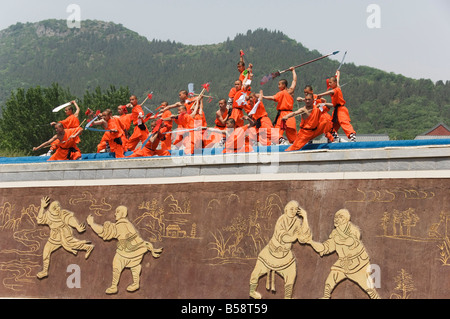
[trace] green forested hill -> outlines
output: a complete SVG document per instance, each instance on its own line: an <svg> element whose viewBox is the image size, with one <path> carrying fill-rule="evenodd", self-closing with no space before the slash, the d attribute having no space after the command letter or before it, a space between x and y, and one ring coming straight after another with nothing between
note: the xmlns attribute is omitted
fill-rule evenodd
<svg viewBox="0 0 450 319"><path fill-rule="evenodd" d="M85 94L100 89L105 90L112 86L125 88L142 99L150 91L154 91L154 98L148 106L152 107L165 100L171 103L178 101L178 90L187 89L188 83L193 82L198 92L202 83L211 82L211 95L220 98L225 98L238 74L236 70L240 49L244 50L246 62L253 64L255 77L252 87L256 92L263 87L265 94L276 94L278 85L275 80L261 87L259 81L265 74L310 60L333 51L340 50L339 59L343 56L345 48L330 48L329 52L312 51L280 32L261 29L247 32L213 45L195 46L167 41L150 40L117 24L98 21L82 21L82 29L68 29L65 20L47 20L37 23L17 24L0 32L0 103L4 108L12 93L18 90L36 87L50 87L56 83L81 101ZM403 76L385 72L369 67L345 63L341 70L341 84L348 83L343 90L354 126L358 133L388 133L392 139L409 139L429 129L439 122L450 124L450 81L434 83L430 80L414 80ZM326 90L325 78L334 74L339 63L327 58L297 70L299 77L297 95L302 95L305 84L312 84L317 93ZM206 105L207 119L211 123L218 104L216 100ZM267 101L266 106L274 117L275 112ZM98 108L115 107L115 105L98 105ZM292 76L287 72L286 77L290 82Z"/></svg>

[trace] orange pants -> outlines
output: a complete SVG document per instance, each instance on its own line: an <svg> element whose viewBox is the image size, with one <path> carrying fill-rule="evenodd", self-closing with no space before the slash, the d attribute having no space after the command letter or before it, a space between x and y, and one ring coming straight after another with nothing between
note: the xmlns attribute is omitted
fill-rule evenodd
<svg viewBox="0 0 450 319"><path fill-rule="evenodd" d="M286 122L287 128L285 131L281 129L281 122L283 117L288 114L292 113L292 111L284 110L283 111L279 111L277 122L276 122L274 127L278 129L279 129L279 137L281 138L285 132L287 138L290 143L293 143L296 138L297 134L297 126L295 117L293 117L289 118Z"/></svg>
<svg viewBox="0 0 450 319"><path fill-rule="evenodd" d="M161 144L164 149L170 150L172 145L172 133L168 133L166 134L165 135L165 140L161 140Z"/></svg>
<svg viewBox="0 0 450 319"><path fill-rule="evenodd" d="M184 150L184 154L189 155L190 155L194 154L197 149L197 152L201 152L201 151L203 147L203 135L201 130L196 130L198 131L192 131L188 132L183 139L183 145L185 146Z"/></svg>
<svg viewBox="0 0 450 319"><path fill-rule="evenodd" d="M134 151L139 142L140 142L144 143L147 138L149 134L149 132L146 128L146 130L142 130L137 126L135 126L133 133L130 138L129 137L126 147L127 151L128 150Z"/></svg>
<svg viewBox="0 0 450 319"><path fill-rule="evenodd" d="M231 118L235 120L235 128L244 126L244 120L241 118L244 116L243 109L235 108L233 108L231 114L229 118Z"/></svg>
<svg viewBox="0 0 450 319"><path fill-rule="evenodd" d="M74 148L75 151L72 151L69 157L69 151L71 150L64 148L57 148L55 152L48 160L49 161L68 160L77 160L81 158L82 157L81 152L78 148L79 147Z"/></svg>
<svg viewBox="0 0 450 319"><path fill-rule="evenodd" d="M330 121L320 121L316 129L312 130L300 129L295 140L291 146L284 151L289 151L300 150L304 146L311 140L317 137L326 132L330 131L332 126L332 122Z"/></svg>
<svg viewBox="0 0 450 319"><path fill-rule="evenodd" d="M351 122L348 109L346 106L340 106L335 108L333 112L333 118L334 120L337 114L337 119L333 123L333 130L337 132L341 127L348 138L350 138L351 133L352 134L356 134L356 133L353 127L350 122ZM337 113L336 115L335 113L336 111Z"/></svg>
<svg viewBox="0 0 450 319"><path fill-rule="evenodd" d="M107 148L107 142L103 137L101 141L97 146L97 153L99 153L103 150Z"/></svg>
<svg viewBox="0 0 450 319"><path fill-rule="evenodd" d="M124 156L124 149L123 144L120 144L117 143L112 139L107 142L109 143L111 152L114 153L116 158L123 158ZM121 142L123 143L123 141Z"/></svg>
<svg viewBox="0 0 450 319"><path fill-rule="evenodd" d="M333 142L334 140L334 138L331 132L333 131L333 129L332 118L330 114L326 113L322 113L320 118L320 122L326 122L322 125L329 125L329 129L325 129L324 134L326 138L327 138L329 142Z"/></svg>
<svg viewBox="0 0 450 319"><path fill-rule="evenodd" d="M138 157L142 157L161 156L169 156L171 155L169 151L166 149L150 150L149 148L145 147L142 149L138 149L131 154L132 155L126 156L129 158Z"/></svg>
<svg viewBox="0 0 450 319"><path fill-rule="evenodd" d="M120 158L124 157L125 147L127 146L127 142L126 138L123 136L121 137L122 145L118 144L113 140L108 140L107 138L103 137L101 141L97 146L97 153L100 153L100 151L106 149L106 148L109 143L110 148L110 152L115 153L116 158Z"/></svg>
<svg viewBox="0 0 450 319"><path fill-rule="evenodd" d="M256 129L257 131L258 140L261 145L270 146L272 142L276 144L278 143L279 139L279 137L273 136L274 141L272 141L272 132L273 126L271 121L269 117L265 116L261 117L260 121L261 125L260 127Z"/></svg>

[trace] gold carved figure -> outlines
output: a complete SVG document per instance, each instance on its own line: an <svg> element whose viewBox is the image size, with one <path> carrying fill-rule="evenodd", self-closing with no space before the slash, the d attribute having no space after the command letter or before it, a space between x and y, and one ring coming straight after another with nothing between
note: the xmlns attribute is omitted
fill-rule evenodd
<svg viewBox="0 0 450 319"><path fill-rule="evenodd" d="M41 205L37 217L37 223L43 225L48 225L50 228L50 235L48 240L44 247L43 254L43 269L36 275L40 279L47 277L49 268L51 254L60 247L62 247L69 252L77 255L78 251L82 250L86 250L85 258L87 259L94 248L94 245L87 241L83 240L79 240L73 237L73 232L72 228L74 228L80 233L85 231L85 223L79 223L75 217L73 212L63 209L58 201L54 201L50 204L50 197L45 197L41 199Z"/></svg>
<svg viewBox="0 0 450 319"><path fill-rule="evenodd" d="M123 206L116 207L115 216L116 222L114 223L108 221L101 225L95 223L92 215L87 216L87 223L97 235L106 241L113 239L118 239L116 253L113 260L113 265L112 284L106 291L107 294L114 294L118 292L118 285L122 271L127 267L131 270L133 282L127 288L127 292L134 292L140 288L140 275L142 267L141 264L143 257L147 251L151 251L153 258L158 258L162 252L162 248L156 250L151 243L143 240L132 223L127 218L128 212L127 207Z"/></svg>
<svg viewBox="0 0 450 319"><path fill-rule="evenodd" d="M266 289L275 291L274 282L275 272L283 277L285 285L284 298L288 300L292 298L293 287L297 276L297 271L295 258L291 250L293 244L297 241L304 243L311 240L311 234L308 223L306 211L301 208L297 201L291 201L284 207L284 214L280 216L276 223L273 235L268 244L260 252L255 266L250 279L250 297L254 299L261 299L261 294L256 291L258 284L259 278L267 273L267 280Z"/></svg>
<svg viewBox="0 0 450 319"><path fill-rule="evenodd" d="M341 209L335 213L334 222L335 229L331 233L328 240L322 243L316 242L311 239L308 243L321 257L331 253L336 252L339 258L333 265L325 283L323 299L327 299L331 298L331 293L338 284L345 279L349 279L357 284L368 294L371 299L378 299L380 298L376 290L370 277L370 260L365 248L361 240L361 236L359 228L350 222L350 212L346 209Z"/></svg>

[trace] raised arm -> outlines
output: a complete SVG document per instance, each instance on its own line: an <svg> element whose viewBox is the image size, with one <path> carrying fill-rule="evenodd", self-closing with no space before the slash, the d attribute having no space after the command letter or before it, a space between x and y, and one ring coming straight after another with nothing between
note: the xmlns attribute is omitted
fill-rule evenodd
<svg viewBox="0 0 450 319"><path fill-rule="evenodd" d="M293 78L290 88L288 90L289 93L293 95L294 94L297 83L297 75L294 67L291 67L290 69L292 72Z"/></svg>
<svg viewBox="0 0 450 319"><path fill-rule="evenodd" d="M80 109L76 101L74 100L70 102L75 106L76 110L74 114L74 116L78 118L79 117Z"/></svg>
<svg viewBox="0 0 450 319"><path fill-rule="evenodd" d="M340 72L338 69L336 72L336 81L337 87L340 87Z"/></svg>

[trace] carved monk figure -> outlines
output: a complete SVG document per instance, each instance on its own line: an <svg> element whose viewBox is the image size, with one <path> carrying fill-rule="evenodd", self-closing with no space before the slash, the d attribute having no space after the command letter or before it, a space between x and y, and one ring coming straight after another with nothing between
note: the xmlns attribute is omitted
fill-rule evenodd
<svg viewBox="0 0 450 319"><path fill-rule="evenodd" d="M95 246L86 241L74 238L72 228L74 228L81 233L85 231L85 224L79 223L72 212L61 208L59 201L53 201L49 206L50 200L49 196L41 199L41 206L37 216L37 224L47 224L50 228L50 235L43 251L43 270L36 275L40 279L47 277L49 266L51 253L61 247L77 256L78 250L86 250L85 258L87 259ZM48 211L44 209L48 207Z"/></svg>
<svg viewBox="0 0 450 319"><path fill-rule="evenodd" d="M267 274L267 282L266 289L274 291L274 272L278 273L284 278L285 286L285 293L284 297L289 300L292 296L293 286L295 282L297 273L295 258L291 250L292 246L297 240L302 244L310 240L311 236L306 213L299 205L297 201L290 201L285 207L284 214L279 217L275 226L274 233L270 241L260 252L254 269L251 275L250 282L250 297L256 299L261 299L261 294L256 291L260 277Z"/></svg>
<svg viewBox="0 0 450 319"><path fill-rule="evenodd" d="M369 257L361 240L361 236L359 228L350 222L350 212L344 208L336 212L334 219L334 224L335 228L331 233L328 240L322 243L316 242L311 240L308 242L317 253L321 256L336 252L339 258L333 265L325 283L324 295L323 299L329 299L334 288L344 279L349 279L357 284L373 299L378 299L380 298L377 292L374 288L370 276L370 264Z"/></svg>
<svg viewBox="0 0 450 319"><path fill-rule="evenodd" d="M127 291L133 292L139 289L140 283L141 263L144 255L147 251L151 252L154 258L158 258L162 252L162 249L154 249L152 244L142 239L133 225L127 218L127 207L123 206L118 206L115 213L116 222L114 223L108 221L101 225L96 224L92 215L87 216L87 223L103 240L107 241L113 239L118 239L116 253L113 262L113 273L112 284L106 291L107 294L114 294L118 292L118 285L122 271L126 268L130 269L132 274L133 282L127 287Z"/></svg>

